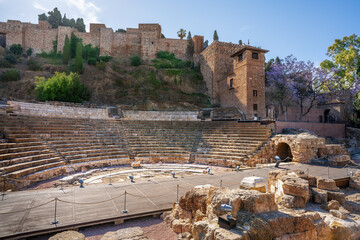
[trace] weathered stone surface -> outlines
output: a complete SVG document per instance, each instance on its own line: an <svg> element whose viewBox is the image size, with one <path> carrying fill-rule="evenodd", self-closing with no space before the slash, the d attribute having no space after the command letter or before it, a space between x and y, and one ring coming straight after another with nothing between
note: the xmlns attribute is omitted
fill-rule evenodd
<svg viewBox="0 0 360 240"><path fill-rule="evenodd" d="M141 228L139 227L134 227L130 228L126 228L115 231L105 233L101 239L102 240L144 240L148 239L144 234Z"/></svg>
<svg viewBox="0 0 360 240"><path fill-rule="evenodd" d="M339 202L335 200L330 200L332 201L328 202L328 209L331 210L339 210L340 206L340 203Z"/></svg>
<svg viewBox="0 0 360 240"><path fill-rule="evenodd" d="M292 195L293 196L297 196L302 198L307 202L309 198L309 185L308 181L300 178L296 176L292 176L286 175L282 177L281 180L283 183L283 190L284 194Z"/></svg>
<svg viewBox="0 0 360 240"><path fill-rule="evenodd" d="M327 192L328 191L316 188L312 188L312 194L314 203L322 204L327 202L328 199Z"/></svg>
<svg viewBox="0 0 360 240"><path fill-rule="evenodd" d="M199 189L191 189L193 190L187 192L186 195L181 197L179 201L179 204L182 209L189 211L195 211L199 209L200 209L202 213L206 213L207 206L206 202L207 196L209 192L209 188L203 188Z"/></svg>
<svg viewBox="0 0 360 240"><path fill-rule="evenodd" d="M325 190L339 191L340 190L336 185L334 180L325 178L317 178L317 188Z"/></svg>
<svg viewBox="0 0 360 240"><path fill-rule="evenodd" d="M349 186L351 188L356 190L360 190L360 177L358 176L360 173L360 171L358 170L357 170L353 177L350 177Z"/></svg>
<svg viewBox="0 0 360 240"><path fill-rule="evenodd" d="M68 239L75 240L85 240L85 235L81 233L74 231L65 231L60 233L59 233L49 238L49 240L70 240Z"/></svg>
<svg viewBox="0 0 360 240"><path fill-rule="evenodd" d="M328 239L333 240L349 240L351 239L351 235L349 229L347 228L342 224L336 221L333 221L330 225L331 230L331 234Z"/></svg>
<svg viewBox="0 0 360 240"><path fill-rule="evenodd" d="M284 194L282 197L280 202L279 203L283 206L289 208L301 208L306 206L306 202L305 202L304 198L297 196L295 196Z"/></svg>
<svg viewBox="0 0 360 240"><path fill-rule="evenodd" d="M330 212L333 216L339 218L343 219L347 219L348 217L348 213L347 211L337 210L331 209Z"/></svg>
<svg viewBox="0 0 360 240"><path fill-rule="evenodd" d="M235 230L230 231L222 228L216 228L213 235L214 235L214 240L249 240L251 239L248 234L240 233L239 231L238 233L236 232L234 233L233 231Z"/></svg>
<svg viewBox="0 0 360 240"><path fill-rule="evenodd" d="M269 240L273 239L273 232L269 224L263 219L259 217L254 214L250 214L247 212L239 211L236 217L237 219L237 225L241 227L243 229L249 229L248 231L253 239L256 239Z"/></svg>
<svg viewBox="0 0 360 240"><path fill-rule="evenodd" d="M343 192L329 191L327 193L328 197L328 201L334 200L338 201L341 205L344 205L345 203L345 194Z"/></svg>
<svg viewBox="0 0 360 240"><path fill-rule="evenodd" d="M323 219L319 219L314 222L315 227L317 232L317 236L318 240L328 240L331 233L331 229L329 225L324 222Z"/></svg>
<svg viewBox="0 0 360 240"><path fill-rule="evenodd" d="M191 233L187 232L183 233L182 233L178 235L177 240L188 240L192 239L192 237Z"/></svg>

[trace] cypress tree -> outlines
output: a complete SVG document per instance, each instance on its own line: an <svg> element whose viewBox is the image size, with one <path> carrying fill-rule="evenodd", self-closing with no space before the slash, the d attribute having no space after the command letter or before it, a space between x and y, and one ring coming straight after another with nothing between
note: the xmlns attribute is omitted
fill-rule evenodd
<svg viewBox="0 0 360 240"><path fill-rule="evenodd" d="M69 61L70 55L70 44L69 40L68 35L66 35L65 40L64 46L63 49L63 64L67 65Z"/></svg>
<svg viewBox="0 0 360 240"><path fill-rule="evenodd" d="M190 30L188 33L187 40L187 54L189 58L192 58L194 53L194 44L192 38Z"/></svg>
<svg viewBox="0 0 360 240"><path fill-rule="evenodd" d="M81 42L78 42L76 48L75 66L75 72L78 72L76 73L82 74L83 70L83 63L82 50L82 46Z"/></svg>
<svg viewBox="0 0 360 240"><path fill-rule="evenodd" d="M213 39L214 41L218 41L219 39L216 29L214 32Z"/></svg>
<svg viewBox="0 0 360 240"><path fill-rule="evenodd" d="M70 38L70 57L73 58L76 56L76 51L78 41L79 43L79 38L77 38L77 36L73 33L75 32L72 32Z"/></svg>

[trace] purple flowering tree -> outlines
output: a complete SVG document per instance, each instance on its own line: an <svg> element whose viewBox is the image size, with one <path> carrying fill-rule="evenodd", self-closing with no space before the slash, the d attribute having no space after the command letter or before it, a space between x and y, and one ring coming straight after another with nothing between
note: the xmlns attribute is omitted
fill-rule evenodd
<svg viewBox="0 0 360 240"><path fill-rule="evenodd" d="M271 69L266 72L268 83L268 87L267 92L269 100L275 105L278 105L280 110L280 115L286 114L288 106L293 105L299 106L300 112L299 120L309 113L316 103L321 100L323 93L331 91L332 84L336 77L333 71L324 70L316 66L311 62L298 61L294 56L290 55L280 62L272 64Z"/></svg>

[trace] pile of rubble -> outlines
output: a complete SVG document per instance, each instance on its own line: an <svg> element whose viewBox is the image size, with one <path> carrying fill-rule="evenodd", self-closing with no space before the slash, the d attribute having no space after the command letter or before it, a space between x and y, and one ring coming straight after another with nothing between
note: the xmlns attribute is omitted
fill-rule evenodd
<svg viewBox="0 0 360 240"><path fill-rule="evenodd" d="M268 239L331 239L339 239L344 240L360 238L360 214L356 212L360 211L360 195L357 191L360 187L360 170L351 178L350 189L343 191L337 187L334 180L310 176L301 171L281 170L269 172L268 192L264 193L255 190L220 188L210 186L194 188L181 198L178 204L174 204L172 211L164 214L164 219L178 235L179 239L212 239L216 240L225 239L233 240ZM227 214L222 205L232 206L231 215L227 217L236 221L236 227L229 230L219 226L219 218Z"/></svg>

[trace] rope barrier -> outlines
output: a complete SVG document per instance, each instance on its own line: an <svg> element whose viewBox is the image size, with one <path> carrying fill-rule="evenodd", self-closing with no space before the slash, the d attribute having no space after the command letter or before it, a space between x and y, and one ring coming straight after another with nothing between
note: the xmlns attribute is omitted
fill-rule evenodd
<svg viewBox="0 0 360 240"><path fill-rule="evenodd" d="M25 209L20 210L11 212L0 213L0 215L3 214L10 214L17 213L33 209L43 206L52 202L55 201L55 198L51 200L42 204L32 207Z"/></svg>
<svg viewBox="0 0 360 240"><path fill-rule="evenodd" d="M89 205L93 204L97 204L107 202L115 199L120 197L124 195L124 193L121 194L115 197L105 200L97 202L75 202L63 200L58 198L58 201L66 203L75 204L81 205L85 205L89 204Z"/></svg>
<svg viewBox="0 0 360 240"><path fill-rule="evenodd" d="M167 193L159 195L151 196L142 196L134 194L132 194L128 192L127 193L127 194L134 197L143 198L154 198L164 196L169 194Z"/></svg>

